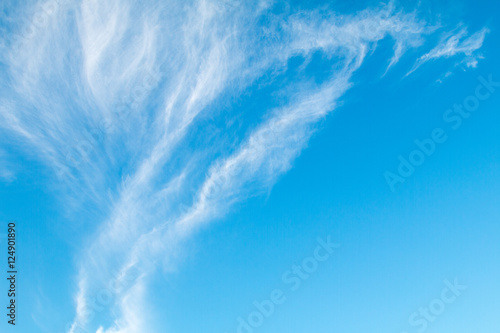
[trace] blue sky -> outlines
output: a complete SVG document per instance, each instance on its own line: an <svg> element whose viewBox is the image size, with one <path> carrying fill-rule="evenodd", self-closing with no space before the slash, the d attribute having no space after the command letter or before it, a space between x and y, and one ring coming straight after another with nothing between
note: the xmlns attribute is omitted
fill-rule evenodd
<svg viewBox="0 0 500 333"><path fill-rule="evenodd" d="M3 1L0 5L0 217L6 231L8 220L17 221L18 287L16 328L1 320L2 331L66 333L199 332L213 333L288 332L497 332L500 328L499 254L500 125L499 3L495 1L406 1L383 3L376 1L185 1L23 1ZM9 301L3 291L0 304ZM0 287L7 290L5 278Z"/></svg>

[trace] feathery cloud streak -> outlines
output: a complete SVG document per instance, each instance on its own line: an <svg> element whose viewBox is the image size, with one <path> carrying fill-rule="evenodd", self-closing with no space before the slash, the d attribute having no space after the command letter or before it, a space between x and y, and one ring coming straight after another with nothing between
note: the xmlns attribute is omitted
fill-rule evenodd
<svg viewBox="0 0 500 333"><path fill-rule="evenodd" d="M416 70L425 63L431 60L441 58L449 58L459 54L463 54L469 58L468 63L475 67L473 64L477 64L477 59L480 56L474 56L475 51L481 48L486 35L490 29L484 28L467 37L468 33L466 28L462 28L459 32L444 37L439 44L430 51L419 58L417 60L414 66L407 74L408 75Z"/></svg>

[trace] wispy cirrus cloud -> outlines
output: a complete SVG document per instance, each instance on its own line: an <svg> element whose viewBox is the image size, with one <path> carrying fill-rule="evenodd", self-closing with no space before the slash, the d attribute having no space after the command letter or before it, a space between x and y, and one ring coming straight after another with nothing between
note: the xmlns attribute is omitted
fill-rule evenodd
<svg viewBox="0 0 500 333"><path fill-rule="evenodd" d="M442 58L448 58L462 54L466 56L466 62L468 67L473 67L477 66L478 59L482 57L479 55L475 55L475 52L481 48L486 35L489 31L489 28L484 28L469 36L468 33L468 29L464 27L454 34L446 34L441 40L438 45L434 47L431 51L418 58L413 67L406 75L410 74L416 70L425 63L431 60Z"/></svg>
<svg viewBox="0 0 500 333"><path fill-rule="evenodd" d="M420 38L414 16L394 13L390 9L384 8L377 11L365 11L342 22L332 14L328 19L320 19L317 13L309 13L292 16L278 23L279 30L274 33L280 37L269 45L262 45L261 51L265 56L257 61L254 69L263 74L272 64L286 65L286 60L293 56L303 56L306 60L310 53L317 52L340 56L343 60L334 64L338 69L335 75L319 86L301 85L306 88L299 96L292 98L290 105L272 110L261 125L257 126L232 154L210 163L206 178L200 185L189 208L177 214L166 214L163 222L155 224L153 228L138 238L121 267L115 274L120 277L126 276L128 270L135 268L146 274L136 280L135 286L143 287L156 265L149 262L144 262L145 257L169 263L175 259L176 250L188 236L211 221L224 215L232 204L271 186L279 176L288 170L314 131L314 125L335 108L336 101L344 94L351 85L349 79L354 71L361 65L368 49L377 41L391 33L396 40L401 39L400 30L406 36ZM139 295L134 289L121 291L117 297L117 306L122 315L114 326L103 332L120 332L145 330L141 319L133 320L127 315L134 304L124 301L134 296L135 302L141 303ZM117 228L114 222L109 224L111 231L103 237L107 240L125 232L122 218ZM74 325L82 325L86 321L83 310ZM89 294L89 287L79 291L84 294ZM398 30L387 29L393 25L397 26ZM253 66L251 62L242 65ZM93 270L92 265L85 270Z"/></svg>
<svg viewBox="0 0 500 333"><path fill-rule="evenodd" d="M396 63L409 48L420 46L434 29L414 13L407 13L391 4L343 16L331 11L296 12L291 15L274 11L271 1L232 5L228 2L201 0L183 2L173 1L150 2L85 0L62 8L48 18L49 22L37 31L40 37L27 40L18 48L1 55L8 73L1 83L8 89L0 93L2 130L13 136L25 151L45 163L56 174L64 170L64 181L59 187L65 201L86 202L103 212L107 218L89 226L94 232L76 258L78 269L75 317L68 327L68 332L79 332L80 328L101 333L150 332L158 330L150 319L135 315L147 306L145 299L149 280L159 268L173 269L189 236L221 217L236 203L267 190L287 171L306 146L319 121L333 111L341 98L352 86L351 78L377 43L389 36L394 42L394 52L389 67ZM230 110L229 114L221 114L222 100L254 92L280 80L277 90L286 97L284 102L273 101L261 110ZM333 72L317 77L305 75L305 69L315 54L322 54ZM292 57L302 58L301 73L289 81L282 80L285 75L295 75L288 67ZM114 286L106 304L92 305L109 282ZM118 112L115 105L134 100L135 106L127 112ZM236 128L229 127L245 112L253 114ZM69 163L82 146L85 150L79 163ZM214 128L222 133L209 142L198 139L212 134ZM463 49L476 45L471 41L454 45ZM144 89L144 83L152 76L156 81ZM202 126L209 118L213 127Z"/></svg>

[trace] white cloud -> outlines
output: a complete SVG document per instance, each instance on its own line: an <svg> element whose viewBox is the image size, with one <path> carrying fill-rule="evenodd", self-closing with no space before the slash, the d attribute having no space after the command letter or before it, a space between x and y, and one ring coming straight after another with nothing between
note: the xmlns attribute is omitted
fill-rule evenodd
<svg viewBox="0 0 500 333"><path fill-rule="evenodd" d="M486 34L490 31L486 27L467 37L468 33L466 28L462 28L456 34L449 34L443 37L437 46L430 51L419 58L418 59L413 67L406 75L409 75L425 63L431 60L441 58L449 58L459 54L463 54L468 57L467 67L476 67L478 60L482 56L475 56L474 53L481 48Z"/></svg>
<svg viewBox="0 0 500 333"><path fill-rule="evenodd" d="M9 183L13 182L16 178L16 177L13 166L7 159L6 153L2 150L0 148L0 180L4 182Z"/></svg>
<svg viewBox="0 0 500 333"><path fill-rule="evenodd" d="M208 172L206 180L201 184L191 207L179 215L165 218L163 223L157 223L148 233L143 233L130 252L128 259L116 273L118 281L130 270L137 267L140 272L153 272L157 258L166 257L167 265L174 259L179 244L196 230L214 219L223 215L233 203L272 185L280 175L289 169L293 161L305 146L314 129L314 124L334 109L336 100L350 87L349 79L351 75L361 64L370 45L391 33L396 40L407 38L420 38L414 17L398 13L394 14L385 8L379 11L366 11L343 22L336 22L334 15L327 20L320 20L315 13L292 17L278 24L283 28L284 34L272 44L260 50L264 56L256 65L257 73L261 73L273 63L277 61L282 64L286 64L287 59L295 55L307 56L311 53L320 50L328 54L337 54L343 57L343 65L333 77L320 87L309 87L288 106L271 111L269 119L255 129L234 153L213 163ZM110 231L104 234L103 239L116 238L121 239L126 238L122 217L109 225ZM122 301L130 296L128 290L122 290L118 296L121 301L122 321L127 319L126 310L127 303ZM144 258L153 258L154 263L144 263ZM141 176L137 184L143 185L145 176ZM117 332L117 327L112 327L106 333ZM192 97L187 99L187 108L191 105ZM202 76L198 82L204 82L209 79ZM139 172L138 175L150 174L149 168L147 172ZM123 214L125 206L117 210ZM143 285L143 280L138 280L137 285ZM200 91L195 84L193 92ZM210 81L218 77L211 74ZM129 328L124 328L118 332L126 332ZM237 56L242 51L235 49ZM212 67L207 67L208 71L213 72ZM128 209L126 215L130 217L131 213ZM133 193L137 193L137 187L134 187ZM200 6L207 5L203 1ZM395 31L390 29L396 25ZM280 53L274 52L278 48ZM128 200L127 207L131 207Z"/></svg>

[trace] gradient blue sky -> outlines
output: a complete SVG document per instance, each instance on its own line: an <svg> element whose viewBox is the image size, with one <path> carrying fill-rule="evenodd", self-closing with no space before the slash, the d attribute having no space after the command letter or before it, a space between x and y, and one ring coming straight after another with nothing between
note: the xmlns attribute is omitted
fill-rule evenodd
<svg viewBox="0 0 500 333"><path fill-rule="evenodd" d="M2 314L1 331L66 333L199 332L238 333L238 318L246 318L256 310L252 302L268 300L273 289L282 289L287 299L254 332L385 332L437 332L441 333L496 332L500 331L500 144L500 86L493 89L457 130L443 118L447 111L475 94L482 77L500 83L498 1L397 1L385 4L375 1L232 1L69 1L4 1L0 5L0 218L6 231L7 220L17 220L18 254L18 318L14 329ZM384 177L387 172L397 173L400 155L407 158L417 147L413 141L428 139L435 128L441 128L448 137L405 181L391 188ZM292 266L313 255L320 237L342 245L293 292L282 277ZM410 316L440 297L446 282L457 280L468 288L424 329L408 321ZM6 281L2 278L0 304L7 304Z"/></svg>

